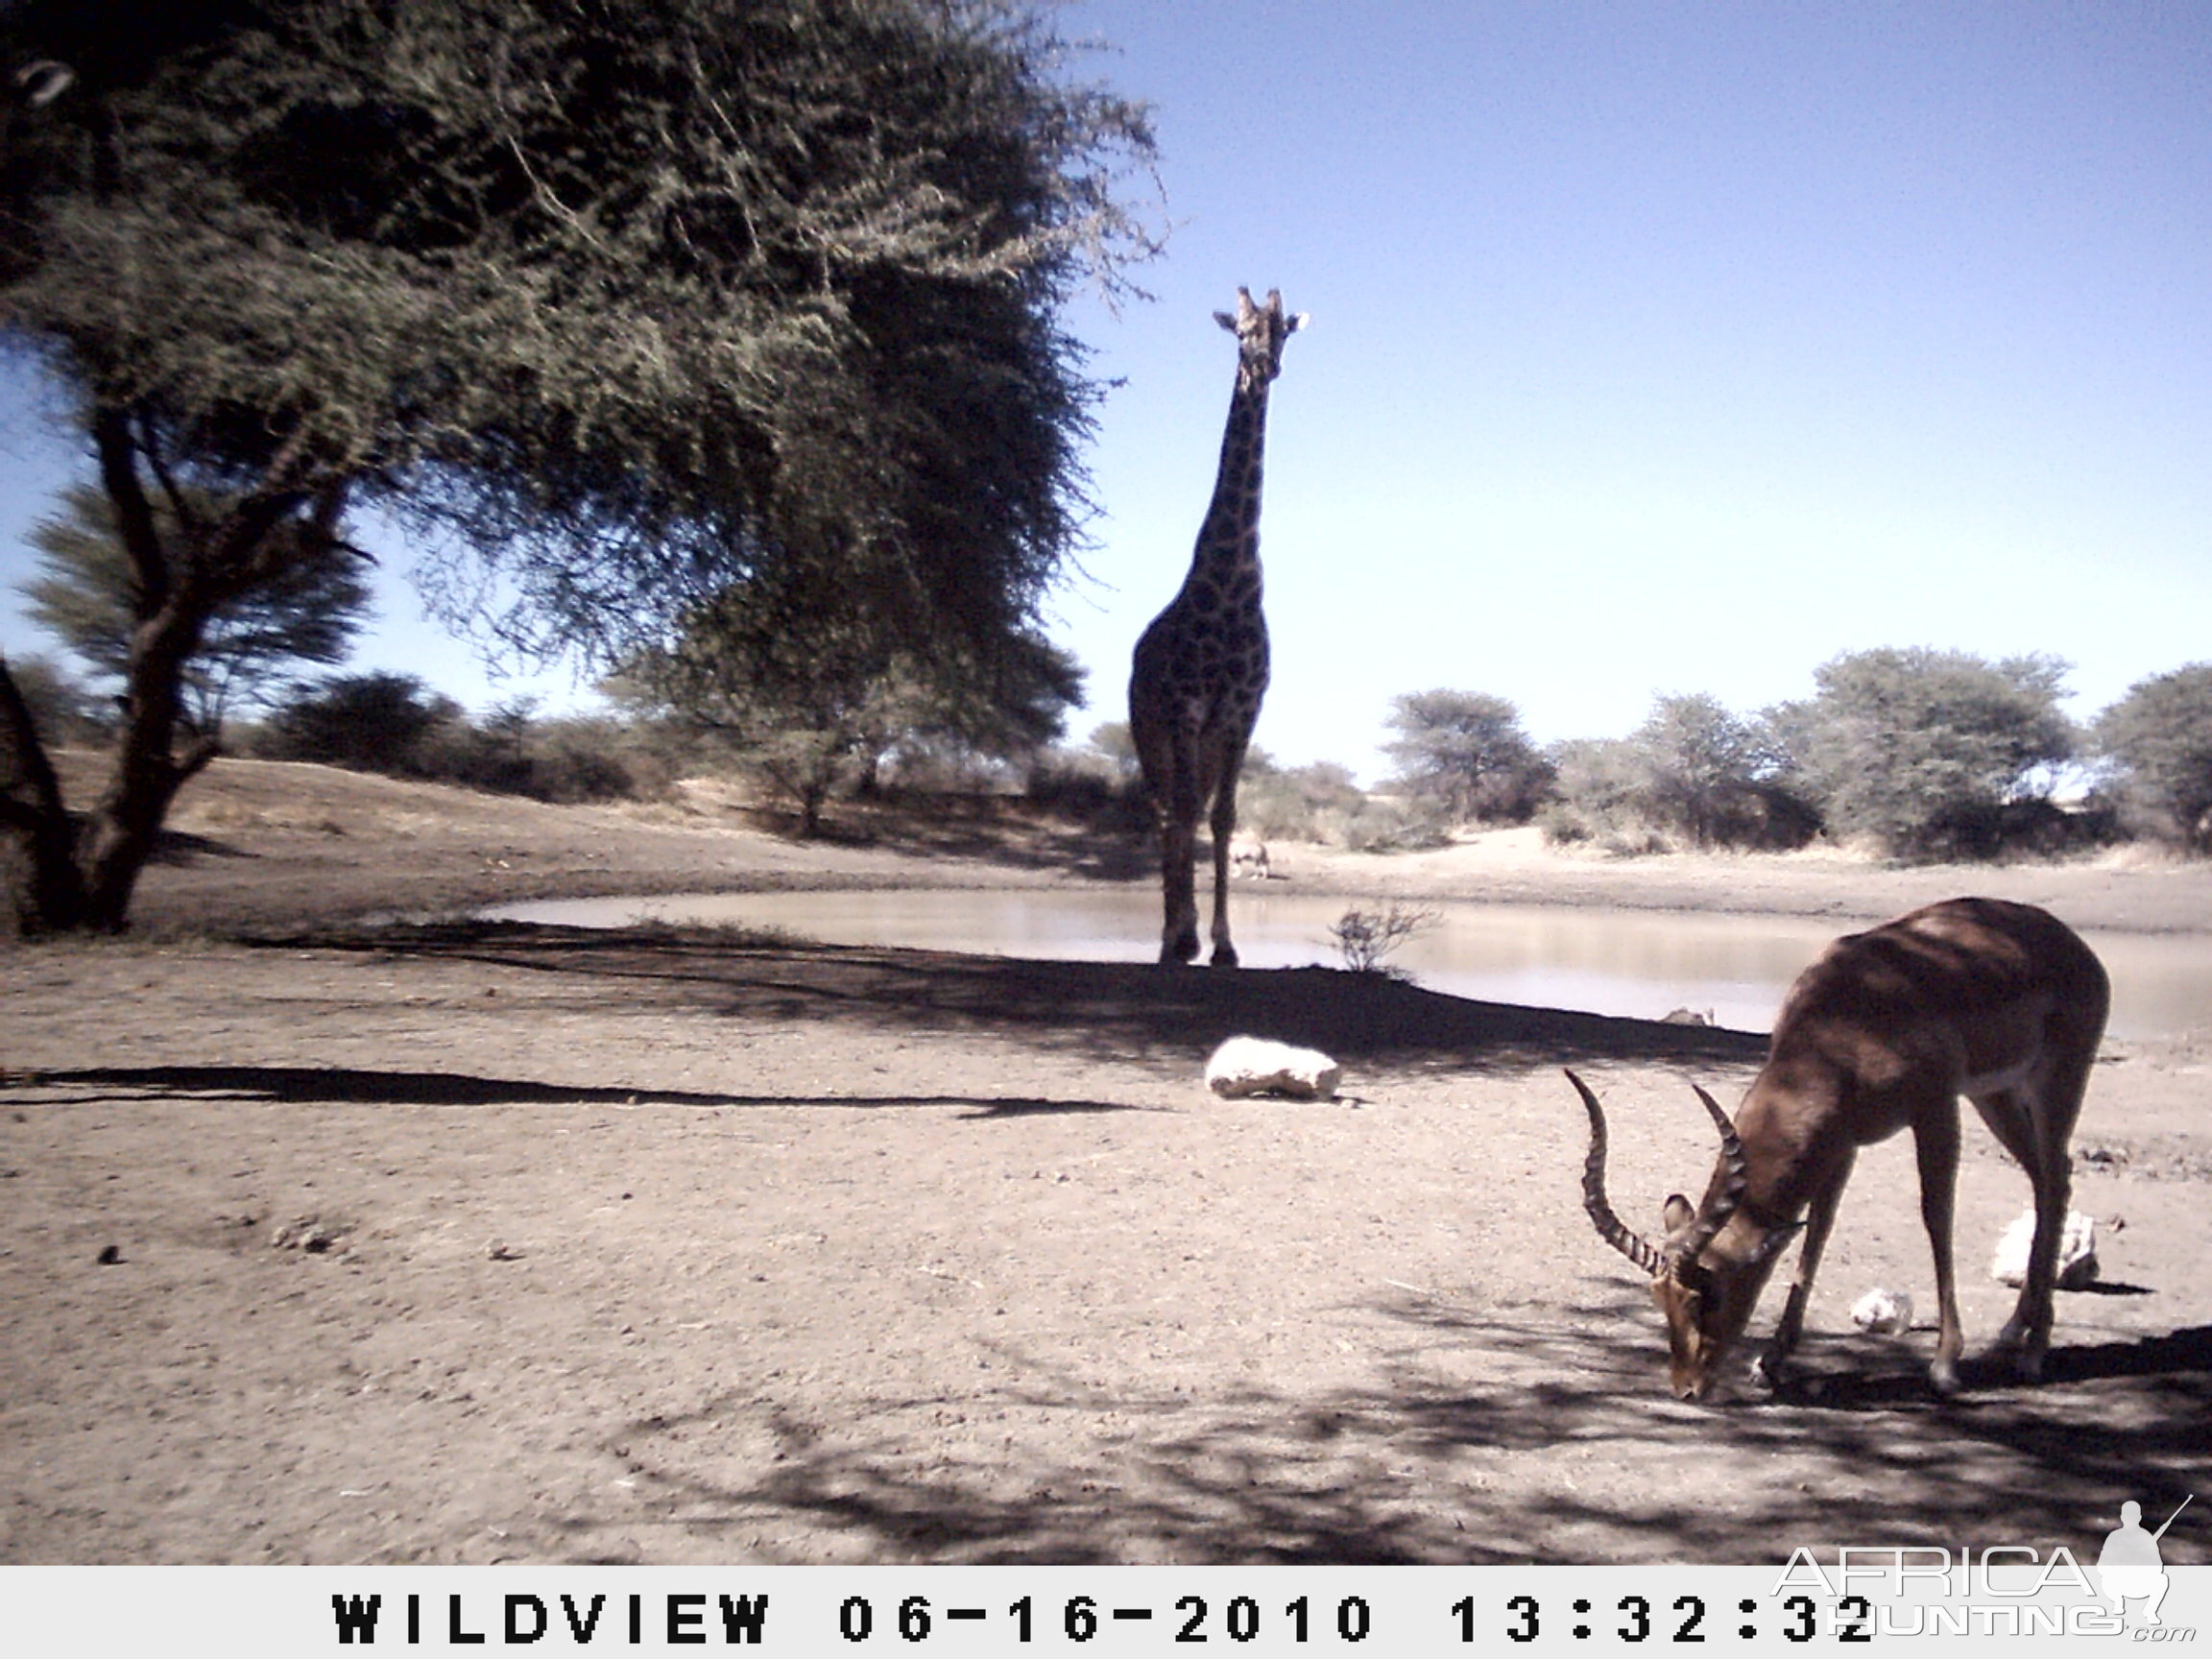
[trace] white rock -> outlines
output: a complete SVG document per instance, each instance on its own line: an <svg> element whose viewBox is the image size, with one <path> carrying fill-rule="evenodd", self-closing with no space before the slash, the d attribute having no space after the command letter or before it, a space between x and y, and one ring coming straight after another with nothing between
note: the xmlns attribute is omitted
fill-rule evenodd
<svg viewBox="0 0 2212 1659"><path fill-rule="evenodd" d="M1878 1287L1867 1291L1851 1308L1851 1316L1858 1329L1880 1334L1900 1334L1911 1328L1912 1315L1911 1298L1908 1292Z"/></svg>
<svg viewBox="0 0 2212 1659"><path fill-rule="evenodd" d="M2070 1211L2065 1218L2056 1263L2056 1286L2061 1289L2078 1290L2098 1280L2100 1269L2096 1252L2095 1218L2083 1213ZM2034 1212L2031 1207L2009 1225L1998 1242L1990 1270L1992 1277L2005 1285L2018 1286L2026 1280L2035 1223Z"/></svg>
<svg viewBox="0 0 2212 1659"><path fill-rule="evenodd" d="M1240 1035L1223 1042L1209 1059L1206 1070L1206 1084L1215 1094L1229 1098L1274 1093L1305 1099L1334 1099L1341 1075L1341 1067L1321 1051Z"/></svg>

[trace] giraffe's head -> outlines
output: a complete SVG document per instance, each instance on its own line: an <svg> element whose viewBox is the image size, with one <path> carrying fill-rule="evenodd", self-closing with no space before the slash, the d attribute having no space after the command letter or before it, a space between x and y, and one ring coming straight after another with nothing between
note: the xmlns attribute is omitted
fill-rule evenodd
<svg viewBox="0 0 2212 1659"><path fill-rule="evenodd" d="M1218 312L1214 315L1222 327L1238 336L1240 358L1239 381L1246 389L1270 382L1279 374L1283 347L1288 336L1309 324L1308 314L1285 314L1279 292L1270 289L1264 306L1255 304L1247 288L1238 287L1236 314Z"/></svg>

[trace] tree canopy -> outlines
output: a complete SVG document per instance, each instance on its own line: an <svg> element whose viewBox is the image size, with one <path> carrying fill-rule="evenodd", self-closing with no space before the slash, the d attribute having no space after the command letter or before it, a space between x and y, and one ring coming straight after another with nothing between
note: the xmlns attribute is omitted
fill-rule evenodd
<svg viewBox="0 0 2212 1659"><path fill-rule="evenodd" d="M1400 769L1392 784L1408 797L1431 805L1452 823L1525 821L1535 808L1551 780L1551 769L1521 728L1519 711L1510 700L1488 694L1440 688L1394 696L1385 723L1397 735L1382 746Z"/></svg>
<svg viewBox="0 0 2212 1659"><path fill-rule="evenodd" d="M1067 709L1082 702L1083 672L1070 655L1028 630L1012 633L986 655L950 638L934 642L903 637L839 608L831 594L809 603L757 578L689 616L670 648L640 652L627 662L612 686L622 700L713 738L798 805L804 833L817 832L823 805L838 787L870 781L896 748L939 745L979 756L1007 758L1032 754L1063 733Z"/></svg>
<svg viewBox="0 0 2212 1659"><path fill-rule="evenodd" d="M2195 853L2212 853L2212 662L2187 665L2139 682L2119 701L2100 714L2094 731L2098 749L2117 772L2117 789L2124 810L2153 833Z"/></svg>
<svg viewBox="0 0 2212 1659"><path fill-rule="evenodd" d="M29 924L117 926L162 810L207 751L175 746L175 684L214 607L275 579L298 543L279 529L381 504L427 554L433 598L455 613L499 590L503 637L522 645L582 644L609 661L661 645L702 607L798 593L836 595L833 627L934 642L981 659L1019 650L1087 512L1079 455L1094 393L1057 310L1086 276L1118 293L1156 239L1122 194L1152 155L1142 108L1068 77L1067 53L1043 15L1019 0L233 0L204 6L25 0L0 18L0 58L67 62L74 81L38 109L11 113L0 202L0 329L76 389L139 589L117 776L68 872L52 869L53 795L0 686L0 780L12 828L50 878Z"/></svg>
<svg viewBox="0 0 2212 1659"><path fill-rule="evenodd" d="M2008 808L2046 803L2059 766L2075 752L2072 726L2058 707L2067 664L2049 656L2032 655L1991 662L1970 653L1921 648L1882 648L1842 655L1816 668L1815 698L1773 710L1768 717L1789 758L1789 780L1818 805L1833 835L1865 835L1891 853L1916 857L1985 854L2004 839Z"/></svg>

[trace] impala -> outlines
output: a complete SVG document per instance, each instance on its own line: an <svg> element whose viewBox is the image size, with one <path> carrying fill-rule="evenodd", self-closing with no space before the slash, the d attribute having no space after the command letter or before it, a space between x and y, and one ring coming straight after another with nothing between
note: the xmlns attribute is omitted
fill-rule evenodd
<svg viewBox="0 0 2212 1659"><path fill-rule="evenodd" d="M1833 944L1795 980L1776 1019L1767 1058L1731 1121L1707 1093L1695 1091L1720 1132L1722 1152L1697 1209L1677 1192L1665 1202L1665 1238L1652 1242L1622 1223L1605 1196L1606 1126L1597 1095L1570 1070L1590 1118L1592 1140L1584 1176L1585 1206L1600 1237L1647 1272L1670 1334L1671 1387L1683 1399L1703 1399L1750 1317L1778 1253L1802 1225L1804 1245L1765 1368L1776 1382L1799 1334L1816 1268L1858 1149L1911 1127L1914 1138L1922 1214L1933 1253L1940 1321L1931 1378L1939 1393L1956 1391L1962 1336L1954 1286L1952 1226L1962 1094L2031 1179L2036 1220L2027 1279L1997 1346L2013 1351L2021 1377L2035 1380L2049 1342L2056 1255L2070 1196L2069 1142L2106 1018L2109 991L2104 967L2078 935L2049 913L2025 904L1970 897L1931 905Z"/></svg>

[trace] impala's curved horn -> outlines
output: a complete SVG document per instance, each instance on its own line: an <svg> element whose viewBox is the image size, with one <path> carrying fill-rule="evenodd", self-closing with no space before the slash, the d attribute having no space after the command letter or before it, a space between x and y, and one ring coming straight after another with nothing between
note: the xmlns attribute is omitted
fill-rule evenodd
<svg viewBox="0 0 2212 1659"><path fill-rule="evenodd" d="M1668 1271L1667 1260L1659 1249L1623 1223L1609 1204L1604 1188L1607 1138L1604 1117L1596 1095L1571 1069L1564 1073L1582 1098L1591 1123L1591 1147L1586 1159L1583 1187L1585 1207L1600 1238L1656 1279Z"/></svg>
<svg viewBox="0 0 2212 1659"><path fill-rule="evenodd" d="M1707 1092L1694 1084L1695 1092L1722 1136L1721 1158L1726 1170L1722 1188L1709 1212L1701 1214L1680 1244L1670 1249L1673 1268L1695 1265L1703 1250L1730 1219L1742 1202L1748 1181L1748 1168L1741 1142L1729 1118Z"/></svg>

